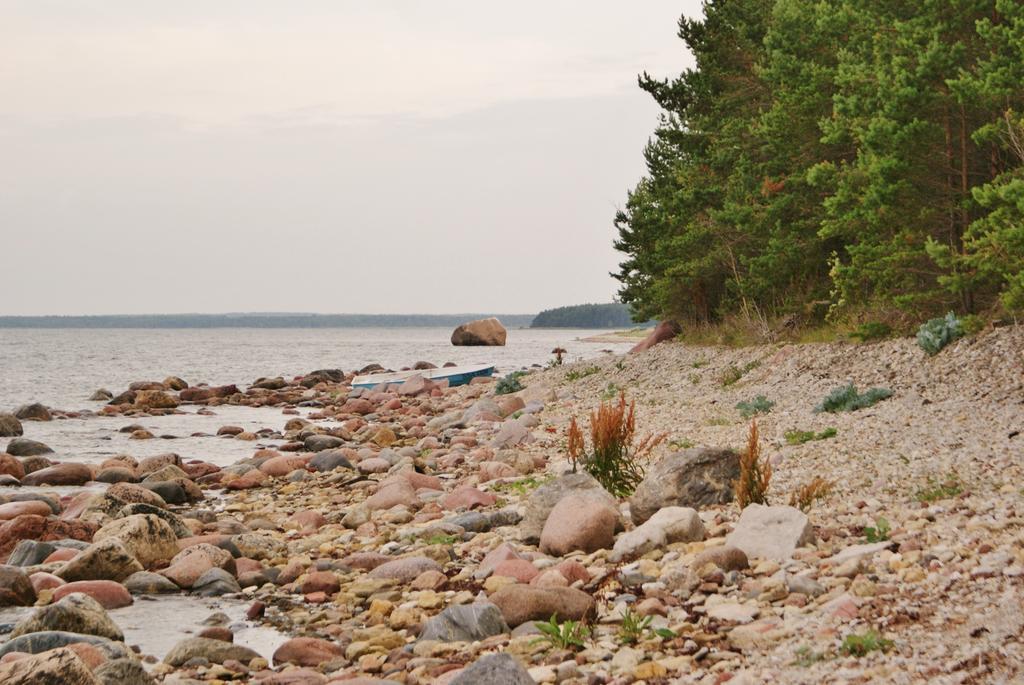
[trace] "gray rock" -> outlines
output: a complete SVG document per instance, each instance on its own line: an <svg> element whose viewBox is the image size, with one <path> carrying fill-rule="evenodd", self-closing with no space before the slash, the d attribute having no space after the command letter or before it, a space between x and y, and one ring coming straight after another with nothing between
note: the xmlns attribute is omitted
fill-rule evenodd
<svg viewBox="0 0 1024 685"><path fill-rule="evenodd" d="M23 435L23 427L19 419L12 414L8 413L0 413L0 437L13 437Z"/></svg>
<svg viewBox="0 0 1024 685"><path fill-rule="evenodd" d="M739 454L729 449L694 448L667 455L651 466L630 500L631 516L636 525L641 524L661 509L668 506L690 507L696 509L711 505L729 503L733 498L732 482L739 477Z"/></svg>
<svg viewBox="0 0 1024 685"><path fill-rule="evenodd" d="M196 658L206 659L208 662L221 664L228 660L236 660L246 664L254 658L260 658L259 654L253 650L243 646L208 638L194 637L185 639L175 645L164 658L164 662L172 666L179 667L191 659Z"/></svg>
<svg viewBox="0 0 1024 685"><path fill-rule="evenodd" d="M30 654L37 654L61 647L80 642L90 644L104 653L109 659L124 658L133 658L133 653L124 643L97 636L61 631L43 631L30 633L14 638L0 646L0 657L11 652L22 652Z"/></svg>
<svg viewBox="0 0 1024 685"><path fill-rule="evenodd" d="M751 504L744 509L732 533L727 537L726 544L739 548L750 558L760 558L784 561L789 559L797 548L813 542L815 538L813 528L806 515L797 508L786 506L768 506Z"/></svg>
<svg viewBox="0 0 1024 685"><path fill-rule="evenodd" d="M464 531L477 533L489 530L491 526L490 517L484 513L470 511L447 519L445 523L461 527Z"/></svg>
<svg viewBox="0 0 1024 685"><path fill-rule="evenodd" d="M182 485L173 481L160 481L156 482L142 482L142 486L158 495L168 504L186 504L189 500L188 496Z"/></svg>
<svg viewBox="0 0 1024 685"><path fill-rule="evenodd" d="M581 472L562 476L552 482L544 484L534 491L527 502L525 512L520 525L520 534L523 540L534 544L538 542L545 523L552 509L561 499L570 494L593 491L605 498L611 506L617 507L616 501L600 484L597 480L587 473Z"/></svg>
<svg viewBox="0 0 1024 685"><path fill-rule="evenodd" d="M48 446L41 442L21 437L16 437L9 442L6 448L6 452L14 456L36 456L46 454L52 454L53 450Z"/></svg>
<svg viewBox="0 0 1024 685"><path fill-rule="evenodd" d="M307 451L314 452L319 452L338 448L344 446L344 439L329 435L318 434L316 435L311 435L305 439L304 446Z"/></svg>
<svg viewBox="0 0 1024 685"><path fill-rule="evenodd" d="M233 576L223 569L214 567L207 571L200 576L191 587L191 590L204 597L211 597L240 592L241 588L239 584Z"/></svg>
<svg viewBox="0 0 1024 685"><path fill-rule="evenodd" d="M47 631L59 631L97 636L123 642L124 634L99 603L90 596L79 593L72 593L53 604L39 608L34 613L18 622L11 634L12 638L32 633Z"/></svg>
<svg viewBox="0 0 1024 685"><path fill-rule="evenodd" d="M176 584L160 574L145 571L141 571L132 574L122 582L125 587L132 595L165 594L179 592L180 588Z"/></svg>
<svg viewBox="0 0 1024 685"><path fill-rule="evenodd" d="M90 672L88 667L75 651L64 648L14 661L0 665L0 682L13 684L36 685L98 685L102 683Z"/></svg>
<svg viewBox="0 0 1024 685"><path fill-rule="evenodd" d="M93 674L101 685L124 685L129 683L133 685L156 685L156 681L148 674L140 662L133 658L119 658L107 662L97 667Z"/></svg>
<svg viewBox="0 0 1024 685"><path fill-rule="evenodd" d="M36 565L41 563L51 554L56 550L56 547L49 543L26 539L20 541L11 553L8 559L8 565L23 567Z"/></svg>
<svg viewBox="0 0 1024 685"><path fill-rule="evenodd" d="M0 565L0 607L11 606L30 606L36 601L36 593L25 571L18 566L10 565Z"/></svg>
<svg viewBox="0 0 1024 685"><path fill-rule="evenodd" d="M812 598L817 597L825 593L826 589L818 582L806 575L787 575L786 578L787 589L792 593L801 593Z"/></svg>
<svg viewBox="0 0 1024 685"><path fill-rule="evenodd" d="M480 602L471 604L450 606L426 622L419 636L420 640L437 640L447 642L462 641L469 642L482 640L492 636L510 632L510 628L505 621L499 608L490 602Z"/></svg>
<svg viewBox="0 0 1024 685"><path fill-rule="evenodd" d="M450 681L449 685L479 685L485 683L489 685L535 685L534 681L524 667L513 657L506 653L488 654L479 659L465 669Z"/></svg>
<svg viewBox="0 0 1024 685"><path fill-rule="evenodd" d="M508 420L503 423L497 434L492 441L492 446L496 448L505 448L515 446L529 441L532 437L530 431L524 424L514 420Z"/></svg>
<svg viewBox="0 0 1024 685"><path fill-rule="evenodd" d="M351 470L354 468L350 461L341 453L333 450L325 450L318 453L309 461L309 465L315 470L319 472L326 472L341 468Z"/></svg>

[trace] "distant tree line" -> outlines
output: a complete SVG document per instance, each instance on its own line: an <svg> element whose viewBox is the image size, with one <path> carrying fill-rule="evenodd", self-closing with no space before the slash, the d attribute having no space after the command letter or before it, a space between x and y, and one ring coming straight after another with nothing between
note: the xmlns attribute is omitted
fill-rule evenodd
<svg viewBox="0 0 1024 685"><path fill-rule="evenodd" d="M85 316L0 316L0 328L331 328L364 327L453 327L471 320L493 316L489 314L415 315L315 314L294 313L275 314L192 314ZM507 328L527 327L533 319L533 315L496 315Z"/></svg>
<svg viewBox="0 0 1024 685"><path fill-rule="evenodd" d="M531 328L626 328L634 325L629 306L621 303L609 303L607 304L586 304L554 308L542 311L535 317L530 325Z"/></svg>
<svg viewBox="0 0 1024 685"><path fill-rule="evenodd" d="M615 221L620 235L614 246L625 255L618 273L621 299L641 318L668 316L691 322L715 322L734 316L770 318L808 312L810 302L833 320L908 322L949 311L1002 315L1024 312L1024 3L1019 0L707 0L702 19L681 19L678 34L696 57L696 67L665 81L642 74L639 85L662 106L660 122L645 150L647 174L632 191Z"/></svg>

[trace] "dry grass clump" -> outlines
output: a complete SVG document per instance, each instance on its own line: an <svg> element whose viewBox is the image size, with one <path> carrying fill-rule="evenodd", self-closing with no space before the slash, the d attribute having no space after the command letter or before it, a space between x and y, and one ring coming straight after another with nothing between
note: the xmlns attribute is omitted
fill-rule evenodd
<svg viewBox="0 0 1024 685"><path fill-rule="evenodd" d="M590 448L588 452L583 432L574 417L571 421L568 432L567 452L574 471L580 465L600 482L604 488L617 497L627 497L631 495L644 476L643 462L650 454L652 450L666 438L666 434L651 434L636 443L635 401L627 403L624 391L619 394L618 401L603 402L589 415Z"/></svg>
<svg viewBox="0 0 1024 685"><path fill-rule="evenodd" d="M799 487L795 492L791 494L789 505L798 508L802 511L806 512L810 510L815 502L828 496L832 493L834 486L834 482L826 480L820 477L814 477L812 480Z"/></svg>
<svg viewBox="0 0 1024 685"><path fill-rule="evenodd" d="M747 449L740 455L740 476L733 484L735 498L739 505L741 510L750 504L767 504L767 494L770 484L772 472L771 467L767 460L761 457L759 435L756 421L752 421L749 432Z"/></svg>

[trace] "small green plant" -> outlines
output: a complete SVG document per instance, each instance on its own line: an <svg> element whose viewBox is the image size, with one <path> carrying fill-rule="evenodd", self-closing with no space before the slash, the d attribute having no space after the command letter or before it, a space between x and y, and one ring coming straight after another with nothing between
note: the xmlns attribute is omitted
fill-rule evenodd
<svg viewBox="0 0 1024 685"><path fill-rule="evenodd" d="M692 385L698 385L701 380L700 374L696 373L690 373L688 378Z"/></svg>
<svg viewBox="0 0 1024 685"><path fill-rule="evenodd" d="M577 369L573 369L566 373L566 381L574 382L588 376L596 374L600 372L600 367L595 365Z"/></svg>
<svg viewBox="0 0 1024 685"><path fill-rule="evenodd" d="M708 360L702 357L696 360L691 364L692 368L696 369L704 367L708 365Z"/></svg>
<svg viewBox="0 0 1024 685"><path fill-rule="evenodd" d="M749 419L759 414L765 414L769 413L776 403L769 400L763 395L759 395L750 401L741 401L735 405L744 419Z"/></svg>
<svg viewBox="0 0 1024 685"><path fill-rule="evenodd" d="M850 384L837 388L830 392L814 410L817 413L825 412L834 413L845 411L850 412L869 407L892 396L893 392L889 389L879 387L871 388L862 394L858 392L854 384Z"/></svg>
<svg viewBox="0 0 1024 685"><path fill-rule="evenodd" d="M717 417L712 417L707 420L706 424L710 426L725 426L732 425L733 421L729 418L724 416L715 416Z"/></svg>
<svg viewBox="0 0 1024 685"><path fill-rule="evenodd" d="M919 327L917 334L917 344L929 355L935 355L950 343L964 335L962 323L953 312L949 312L946 316L930 320Z"/></svg>
<svg viewBox="0 0 1024 685"><path fill-rule="evenodd" d="M554 476L540 477L529 476L518 480L502 483L493 486L492 489L499 492L515 493L521 495L526 495L542 485L553 480Z"/></svg>
<svg viewBox="0 0 1024 685"><path fill-rule="evenodd" d="M695 443L691 440L685 438L681 439L676 439L672 440L667 443L670 448L677 451L691 448L695 446Z"/></svg>
<svg viewBox="0 0 1024 685"><path fill-rule="evenodd" d="M929 503L945 499L950 499L959 495L963 492L963 483L958 474L953 470L941 481L931 477L927 477L927 484L916 492L916 499L921 502Z"/></svg>
<svg viewBox="0 0 1024 685"><path fill-rule="evenodd" d="M890 337L893 331L891 326L887 324L879 322L867 322L859 325L855 331L849 333L849 337L858 339L862 342L867 342L881 340Z"/></svg>
<svg viewBox="0 0 1024 685"><path fill-rule="evenodd" d="M631 608L627 608L622 614L622 620L618 634L618 640L623 644L632 644L640 641L648 631L652 620L652 616L641 616L633 612Z"/></svg>
<svg viewBox="0 0 1024 685"><path fill-rule="evenodd" d="M876 519L874 527L864 527L864 533L865 537L869 543L875 543L889 540L891 529L890 523L883 516Z"/></svg>
<svg viewBox="0 0 1024 685"><path fill-rule="evenodd" d="M896 645L893 641L885 638L877 631L873 630L869 630L862 634L849 634L843 641L840 647L840 652L848 656L861 657L865 656L871 652L878 651L885 653L892 649Z"/></svg>
<svg viewBox="0 0 1024 685"><path fill-rule="evenodd" d="M617 385L613 382L609 382L606 387L602 394L602 399L606 401L613 399L621 392Z"/></svg>
<svg viewBox="0 0 1024 685"><path fill-rule="evenodd" d="M502 395L517 392L524 389L519 379L526 374L522 371L515 371L507 375L496 383L495 390L495 395Z"/></svg>
<svg viewBox="0 0 1024 685"><path fill-rule="evenodd" d="M428 545L451 545L458 541L457 537L453 535L435 534L425 539L424 542Z"/></svg>
<svg viewBox="0 0 1024 685"><path fill-rule="evenodd" d="M760 366L760 361L755 360L745 364L742 368L732 364L726 367L719 375L719 381L724 388L732 385L739 381L742 377L752 370Z"/></svg>
<svg viewBox="0 0 1024 685"><path fill-rule="evenodd" d="M535 625L542 635L537 640L546 641L556 648L561 649L570 649L583 647L590 636L590 629L582 622L568 620L563 623L559 624L557 620L557 615L553 614L548 622L535 622Z"/></svg>
<svg viewBox="0 0 1024 685"><path fill-rule="evenodd" d="M619 371L623 371L625 368L625 362L622 358L615 363L615 368Z"/></svg>
<svg viewBox="0 0 1024 685"><path fill-rule="evenodd" d="M817 652L813 650L808 646L804 645L797 649L795 653L796 657L795 665L806 668L826 659L826 655L821 652Z"/></svg>
<svg viewBox="0 0 1024 685"><path fill-rule="evenodd" d="M783 434L788 445L800 445L808 442L827 439L837 436L837 430L833 427L829 427L819 433L812 431L791 430Z"/></svg>

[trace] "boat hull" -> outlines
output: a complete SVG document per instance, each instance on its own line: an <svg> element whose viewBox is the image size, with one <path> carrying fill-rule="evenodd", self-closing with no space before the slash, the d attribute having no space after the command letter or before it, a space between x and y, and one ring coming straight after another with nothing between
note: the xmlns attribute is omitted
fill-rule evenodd
<svg viewBox="0 0 1024 685"><path fill-rule="evenodd" d="M493 376L495 368L492 364L466 367L454 367L375 374L355 377L351 384L353 388L372 388L384 384L394 384L401 383L411 377L419 375L431 381L438 381L447 380L450 386L458 386L468 384L473 378Z"/></svg>

